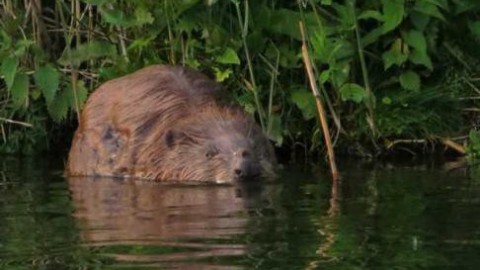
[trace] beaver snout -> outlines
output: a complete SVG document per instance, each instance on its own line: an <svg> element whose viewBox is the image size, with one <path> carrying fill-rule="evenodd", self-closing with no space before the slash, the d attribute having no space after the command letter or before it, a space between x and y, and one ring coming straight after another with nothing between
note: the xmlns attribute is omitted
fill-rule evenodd
<svg viewBox="0 0 480 270"><path fill-rule="evenodd" d="M256 164L256 163L253 159L248 156L241 156L236 158L233 169L234 177L236 180L240 180L253 179L259 177L261 172L260 173L260 169Z"/></svg>
<svg viewBox="0 0 480 270"><path fill-rule="evenodd" d="M236 180L243 180L254 179L260 176L260 172L258 170L254 170L250 168L245 169L237 168L235 169L234 170L234 176Z"/></svg>

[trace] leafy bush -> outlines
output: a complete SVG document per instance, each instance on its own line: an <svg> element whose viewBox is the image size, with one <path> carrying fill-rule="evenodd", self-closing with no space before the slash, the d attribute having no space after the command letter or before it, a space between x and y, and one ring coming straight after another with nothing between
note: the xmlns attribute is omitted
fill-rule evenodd
<svg viewBox="0 0 480 270"><path fill-rule="evenodd" d="M480 39L479 2L471 0L382 0L348 1L314 0L283 1L197 0L133 1L107 0L29 1L3 0L0 22L0 55L2 82L0 86L0 125L3 137L2 152L32 152L44 149L58 132L69 141L71 130L65 133L62 127L71 127L89 93L102 82L151 64L165 63L190 66L210 74L223 83L240 105L256 116L266 133L279 145L302 144L312 150L321 150L322 140L316 114L314 97L309 92L300 53L301 39L298 22L306 24L310 53L316 68L316 76L330 119L330 126L337 138L337 147L348 148L352 141L358 143L400 138L429 138L467 134L477 114L465 108L476 107L476 99L465 99L479 94L474 76L479 72L477 45Z"/></svg>

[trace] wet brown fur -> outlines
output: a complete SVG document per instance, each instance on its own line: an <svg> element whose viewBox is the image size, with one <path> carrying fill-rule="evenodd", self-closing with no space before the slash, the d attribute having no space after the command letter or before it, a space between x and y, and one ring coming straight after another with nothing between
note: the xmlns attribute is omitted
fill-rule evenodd
<svg viewBox="0 0 480 270"><path fill-rule="evenodd" d="M200 73L179 67L165 66L151 66L126 76L107 82L98 88L89 98L82 113L79 126L74 136L67 166L67 174L72 175L91 176L95 175L125 177L135 177L160 180L183 180L223 182L233 180L235 164L247 165L253 171L258 171L261 176L270 177L274 175L275 158L270 144L256 123L239 108L225 105L220 101L220 88L217 84Z"/></svg>

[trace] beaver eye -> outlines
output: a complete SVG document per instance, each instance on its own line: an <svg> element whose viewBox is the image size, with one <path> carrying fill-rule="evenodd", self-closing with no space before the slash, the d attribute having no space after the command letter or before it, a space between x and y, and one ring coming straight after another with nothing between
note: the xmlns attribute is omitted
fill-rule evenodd
<svg viewBox="0 0 480 270"><path fill-rule="evenodd" d="M245 157L249 157L250 155L251 154L247 151L245 150L241 152L241 156L245 158Z"/></svg>
<svg viewBox="0 0 480 270"><path fill-rule="evenodd" d="M210 151L209 149L205 155L208 159L209 159L217 155L218 153L219 152L215 149L210 149Z"/></svg>

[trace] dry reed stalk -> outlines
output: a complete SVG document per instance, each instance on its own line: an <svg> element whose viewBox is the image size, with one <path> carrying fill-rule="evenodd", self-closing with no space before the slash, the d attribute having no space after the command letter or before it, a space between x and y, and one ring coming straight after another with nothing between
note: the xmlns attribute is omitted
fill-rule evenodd
<svg viewBox="0 0 480 270"><path fill-rule="evenodd" d="M15 120L10 119L2 117L0 117L0 121L2 121L8 123L20 125L26 127L31 127L29 128L33 127L33 125L29 123ZM3 129L3 124L2 127Z"/></svg>
<svg viewBox="0 0 480 270"><path fill-rule="evenodd" d="M332 144L325 111L322 102L320 94L317 87L307 47L306 42L304 25L301 20L299 23L302 39L302 54L310 84L312 92L315 98L316 102L317 111L319 116L327 149L332 176L334 181L338 179L339 175L336 164L334 151Z"/></svg>

